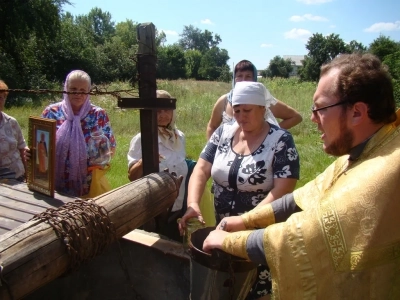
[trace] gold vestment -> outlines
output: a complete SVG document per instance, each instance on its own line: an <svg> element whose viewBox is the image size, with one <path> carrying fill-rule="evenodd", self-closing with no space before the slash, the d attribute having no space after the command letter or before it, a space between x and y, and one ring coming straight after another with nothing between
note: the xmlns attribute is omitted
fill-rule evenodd
<svg viewBox="0 0 400 300"><path fill-rule="evenodd" d="M273 280L273 298L281 299L400 299L400 128L395 123L383 126L368 142L359 158L355 161L348 161L348 155L339 158L314 180L294 191L294 198L297 204L303 211L292 215L287 221L268 226L264 232L264 249ZM255 210L245 216L246 221L251 220L251 214L258 214L258 219L262 210ZM271 220L270 210L265 209L264 218Z"/></svg>

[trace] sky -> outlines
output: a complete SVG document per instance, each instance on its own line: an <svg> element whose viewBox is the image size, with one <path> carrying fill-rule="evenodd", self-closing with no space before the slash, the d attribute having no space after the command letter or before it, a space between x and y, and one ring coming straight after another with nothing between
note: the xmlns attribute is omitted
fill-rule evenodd
<svg viewBox="0 0 400 300"><path fill-rule="evenodd" d="M178 41L185 26L191 25L202 30L208 30L221 36L222 42L217 46L227 50L230 57L228 63L230 67L244 59L251 60L259 70L267 68L271 59L276 56L291 55L304 55L308 53L305 47L308 40L313 34L318 33L325 35L336 34L346 43L355 40L367 47L382 34L400 43L400 0L279 0L275 1L265 0L242 1L234 0L161 0L145 1L123 0L69 0L74 5L64 5L63 10L75 16L88 14L92 8L98 7L104 12L109 12L115 24L129 20L139 23L152 22L158 30L166 33L167 40L166 44L172 44Z"/></svg>

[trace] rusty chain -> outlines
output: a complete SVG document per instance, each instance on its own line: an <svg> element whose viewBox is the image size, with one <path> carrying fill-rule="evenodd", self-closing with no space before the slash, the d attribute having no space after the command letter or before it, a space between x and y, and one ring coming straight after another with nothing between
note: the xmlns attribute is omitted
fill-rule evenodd
<svg viewBox="0 0 400 300"><path fill-rule="evenodd" d="M100 88L97 86L93 86L90 91L86 93L84 92L69 92L60 90L42 89L35 90L29 89L0 89L0 92L15 92L20 93L43 94L80 94L95 95L93 96L100 95L110 95L118 99L122 98L121 97L121 93L125 93L131 96L136 96L138 95L138 91L134 88L130 89L116 90L112 91L108 91L104 88Z"/></svg>
<svg viewBox="0 0 400 300"><path fill-rule="evenodd" d="M92 200L75 200L74 202L70 202L56 209L50 208L43 212L34 216L32 220L41 220L49 224L55 230L58 237L63 241L67 248L70 259L70 263L69 270L76 270L84 261L93 257L100 253L110 244L117 239L114 225L110 220L108 216L108 212L102 207L98 205Z"/></svg>

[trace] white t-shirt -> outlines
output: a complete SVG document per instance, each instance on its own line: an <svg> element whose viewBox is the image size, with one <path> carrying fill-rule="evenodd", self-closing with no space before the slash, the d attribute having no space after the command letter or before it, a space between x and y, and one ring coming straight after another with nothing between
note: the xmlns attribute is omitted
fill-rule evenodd
<svg viewBox="0 0 400 300"><path fill-rule="evenodd" d="M185 191L185 183L188 170L187 164L185 160L186 156L185 145L185 139L184 135L180 130L176 130L178 134L178 138L181 146L179 150L175 150L167 145L163 144L162 140L158 137L158 142L159 154L165 158L160 158L161 162L159 163L159 167L160 171L168 168L170 173L175 172L178 176L182 175L183 179L182 183L180 187L178 198L176 199L172 209L172 212L179 210L182 208ZM141 137L140 133L135 136L131 139L129 151L127 155L128 161L128 171L132 165L142 158L142 154Z"/></svg>

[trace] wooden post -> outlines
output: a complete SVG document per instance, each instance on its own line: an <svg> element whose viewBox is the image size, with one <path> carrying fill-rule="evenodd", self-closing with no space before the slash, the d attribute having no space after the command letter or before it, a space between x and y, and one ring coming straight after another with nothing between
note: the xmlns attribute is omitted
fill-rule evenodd
<svg viewBox="0 0 400 300"><path fill-rule="evenodd" d="M139 76L139 97L145 100L146 99L156 98L156 57L155 34L155 26L151 23L142 23L137 26L137 36L139 45L137 57L137 65ZM158 141L157 114L156 110L140 110L140 120L142 148L143 170L143 176L154 172L159 172Z"/></svg>
<svg viewBox="0 0 400 300"><path fill-rule="evenodd" d="M155 172L159 172L158 138L157 117L157 109L176 109L176 99L156 99L156 57L155 34L155 26L151 23L143 23L137 26L137 34L139 46L137 57L137 68L139 76L139 99L124 97L119 99L118 103L118 107L123 108L133 108L140 109L140 120L143 168L143 174L146 175Z"/></svg>
<svg viewBox="0 0 400 300"><path fill-rule="evenodd" d="M26 223L0 236L0 264L1 268L0 281L0 299L19 299L63 274L69 268L70 258L63 240L59 237L50 225L40 220L34 220ZM95 198L95 202L108 212L109 218L114 225L117 238L121 237L167 209L173 204L178 194L182 178L178 179L167 172L154 173ZM88 248L95 247L95 241L85 240L84 249L77 249L77 251L84 251Z"/></svg>

